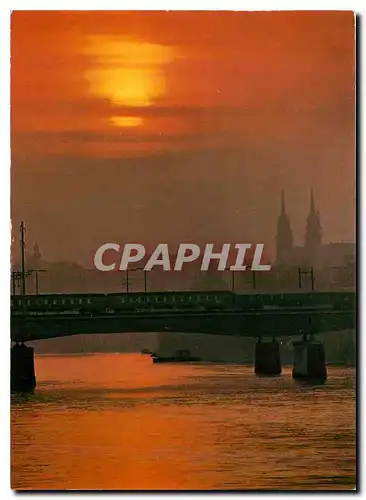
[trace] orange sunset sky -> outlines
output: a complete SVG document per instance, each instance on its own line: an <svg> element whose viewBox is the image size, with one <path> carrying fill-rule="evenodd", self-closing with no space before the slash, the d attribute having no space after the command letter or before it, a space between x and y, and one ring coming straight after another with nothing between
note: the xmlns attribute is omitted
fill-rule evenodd
<svg viewBox="0 0 366 500"><path fill-rule="evenodd" d="M296 243L302 245L311 184L314 190L322 221L324 241L353 241L355 221L355 66L354 15L350 12L39 12L15 11L11 20L12 219L16 232L21 218L26 222L29 248L36 239L46 260L74 260L90 266L92 251L107 241L123 242L253 241L266 243L273 255L276 219L279 209L280 191L284 187Z"/></svg>

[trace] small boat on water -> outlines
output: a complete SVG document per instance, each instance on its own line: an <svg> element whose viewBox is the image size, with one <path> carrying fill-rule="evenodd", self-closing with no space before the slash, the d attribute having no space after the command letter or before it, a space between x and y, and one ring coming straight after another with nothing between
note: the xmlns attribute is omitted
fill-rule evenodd
<svg viewBox="0 0 366 500"><path fill-rule="evenodd" d="M171 362L175 363L178 362L194 362L201 361L201 358L197 357L191 355L189 350L177 350L173 356L166 357L160 356L154 353L150 354L154 363Z"/></svg>

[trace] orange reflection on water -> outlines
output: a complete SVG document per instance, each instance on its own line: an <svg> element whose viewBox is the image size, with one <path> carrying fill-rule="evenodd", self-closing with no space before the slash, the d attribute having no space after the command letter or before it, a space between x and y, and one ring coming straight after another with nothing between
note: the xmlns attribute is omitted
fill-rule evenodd
<svg viewBox="0 0 366 500"><path fill-rule="evenodd" d="M354 371L345 369L330 369L327 385L318 387L298 385L292 380L290 369L285 369L281 377L270 379L253 377L251 367L223 365L153 365L148 357L137 355L42 356L36 359L38 386L36 394L26 399L14 398L12 408L12 487L19 489L120 489L125 490L252 489L325 489L353 489L355 482L355 404Z"/></svg>

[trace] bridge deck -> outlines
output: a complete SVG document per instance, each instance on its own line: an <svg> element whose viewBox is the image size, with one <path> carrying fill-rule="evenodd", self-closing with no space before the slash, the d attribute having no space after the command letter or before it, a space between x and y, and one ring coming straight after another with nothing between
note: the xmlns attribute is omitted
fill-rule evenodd
<svg viewBox="0 0 366 500"><path fill-rule="evenodd" d="M262 335L279 336L288 335L292 336L303 333L314 333L355 328L356 318L354 309L324 309L318 308L296 309L279 309L275 309L246 311L233 309L222 311L160 311L137 313L107 314L94 316L85 314L73 315L60 314L22 315L11 315L11 337L13 341L22 340L33 340L86 333L157 332L164 331L191 333L205 333L225 335L237 335L257 337Z"/></svg>

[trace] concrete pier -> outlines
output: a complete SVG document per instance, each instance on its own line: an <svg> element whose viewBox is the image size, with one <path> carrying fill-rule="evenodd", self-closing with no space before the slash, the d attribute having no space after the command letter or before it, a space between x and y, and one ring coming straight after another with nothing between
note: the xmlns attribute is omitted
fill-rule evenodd
<svg viewBox="0 0 366 500"><path fill-rule="evenodd" d="M322 343L313 341L305 339L305 340L298 341L293 342L294 355L293 368L293 373L292 371L293 378L299 379L320 380L326 380L327 374L325 359L325 351Z"/></svg>
<svg viewBox="0 0 366 500"><path fill-rule="evenodd" d="M36 386L36 381L34 363L34 349L22 343L21 344L17 343L11 349L11 392L28 392L33 390Z"/></svg>
<svg viewBox="0 0 366 500"><path fill-rule="evenodd" d="M263 342L260 340L258 340L255 345L255 366L254 370L256 374L261 375L277 375L281 374L281 365L279 345L276 341L268 342Z"/></svg>

